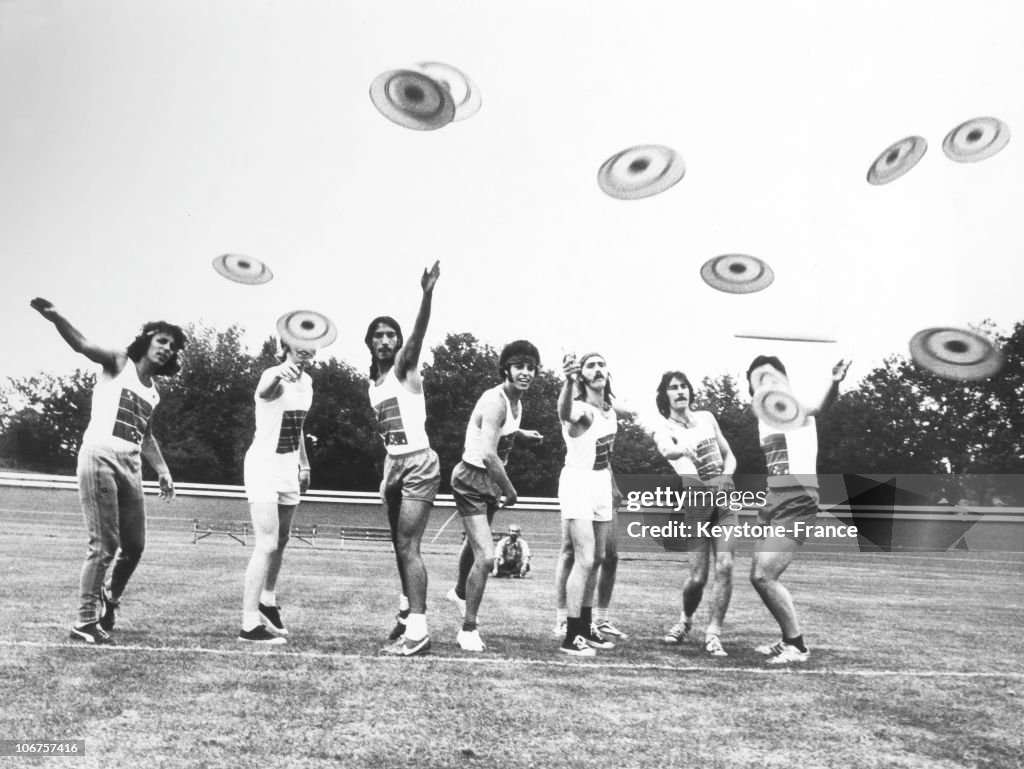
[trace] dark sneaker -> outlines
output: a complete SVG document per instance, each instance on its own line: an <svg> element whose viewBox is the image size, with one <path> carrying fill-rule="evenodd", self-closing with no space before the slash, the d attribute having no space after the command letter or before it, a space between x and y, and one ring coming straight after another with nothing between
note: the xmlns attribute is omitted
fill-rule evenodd
<svg viewBox="0 0 1024 769"><path fill-rule="evenodd" d="M100 594L100 609L99 624L102 629L108 633L113 630L115 623L115 611L119 606L119 601L113 600L106 587L102 587Z"/></svg>
<svg viewBox="0 0 1024 769"><path fill-rule="evenodd" d="M592 657L596 656L596 651L588 642L584 636L577 634L571 641L567 639L563 641L559 648L560 651L571 656L586 657Z"/></svg>
<svg viewBox="0 0 1024 769"><path fill-rule="evenodd" d="M259 611L268 624L270 632L276 635L283 636L288 635L288 631L283 624L280 614L280 606L272 607L259 603Z"/></svg>
<svg viewBox="0 0 1024 769"><path fill-rule="evenodd" d="M99 624L98 621L84 625L71 627L70 638L73 641L82 642L95 645L114 645L114 641Z"/></svg>
<svg viewBox="0 0 1024 769"><path fill-rule="evenodd" d="M396 619L396 624L388 636L388 641L395 641L402 638L404 636L406 629L406 617L410 614L408 610L398 612Z"/></svg>
<svg viewBox="0 0 1024 769"><path fill-rule="evenodd" d="M429 635L414 641L405 636L398 639L395 642L384 647L380 650L379 654L386 656L401 656L408 657L427 653L431 647Z"/></svg>
<svg viewBox="0 0 1024 769"><path fill-rule="evenodd" d="M241 630L238 636L238 641L271 645L280 645L286 643L286 639L282 637L273 635L262 623L251 630Z"/></svg>
<svg viewBox="0 0 1024 769"><path fill-rule="evenodd" d="M584 636L588 645L595 649L608 650L615 648L615 643L600 633L595 624L591 623L589 627L589 632Z"/></svg>

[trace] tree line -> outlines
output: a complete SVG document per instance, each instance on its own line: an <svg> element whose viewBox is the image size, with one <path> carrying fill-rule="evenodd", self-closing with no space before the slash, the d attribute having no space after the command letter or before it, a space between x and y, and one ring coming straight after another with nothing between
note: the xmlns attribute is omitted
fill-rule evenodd
<svg viewBox="0 0 1024 769"><path fill-rule="evenodd" d="M994 497L1024 505L1017 479L1024 472L1024 323L1018 323L1008 335L987 328L1007 357L1003 370L993 379L970 383L940 379L901 356L892 356L857 383L846 382L838 402L818 420L820 474L852 474L986 475L985 489L971 491L985 505ZM245 350L239 325L222 330L192 323L182 373L160 381L161 403L154 416L154 430L176 481L242 484L242 461L254 430L254 390L262 370L277 363L275 340L267 339L256 355ZM79 442L88 422L94 374L80 369L68 374L43 373L7 380L0 388L0 467L64 474L73 473ZM311 371L316 394L305 427L314 488L371 491L378 487L384 454L367 397L367 374L335 358L322 358ZM498 351L468 333L450 334L432 350L432 362L423 366L428 433L443 467L442 492L447 492L449 472L461 456L466 424L479 393L500 382ZM513 450L508 469L521 495L554 496L565 450L555 407L562 375L545 367L524 399L524 429L536 429L546 437L543 445ZM706 378L695 389L695 408L714 412L738 460L737 475L763 475L765 466L744 381L723 375ZM614 465L617 473L659 475L672 473L641 424L623 419L616 442Z"/></svg>

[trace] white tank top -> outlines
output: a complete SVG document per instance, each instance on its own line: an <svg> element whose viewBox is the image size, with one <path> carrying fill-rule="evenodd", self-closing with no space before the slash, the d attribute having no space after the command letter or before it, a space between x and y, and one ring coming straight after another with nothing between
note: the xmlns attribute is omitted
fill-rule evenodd
<svg viewBox="0 0 1024 769"><path fill-rule="evenodd" d="M379 386L372 382L368 385L370 402L376 413L379 434L384 442L388 454L398 456L429 448L429 442L425 429L426 413L424 395L410 392L399 382L393 368L385 375L384 380Z"/></svg>
<svg viewBox="0 0 1024 769"><path fill-rule="evenodd" d="M520 400L518 413L514 413L511 403L508 398L503 385L499 385L486 393L498 392L504 402L506 414L504 422L501 426L497 448L497 454L502 464L506 464L513 446L515 435L520 426L522 414L522 404ZM483 456L483 448L481 444L482 428L476 424L476 419L471 416L466 433L464 450L462 461L477 468L484 469Z"/></svg>
<svg viewBox="0 0 1024 769"><path fill-rule="evenodd" d="M129 359L120 373L110 378L104 371L98 376L92 395L92 404L90 421L82 439L82 445L105 446L122 450L139 448L153 412L159 402L160 397L155 385L144 386L139 379L135 362Z"/></svg>
<svg viewBox="0 0 1024 769"><path fill-rule="evenodd" d="M599 409L587 404L583 404L591 413L593 421L584 433L574 438L569 435L568 426L563 423L562 431L566 446L565 467L569 468L589 470L601 470L610 469L615 435L617 431L617 419L614 409Z"/></svg>
<svg viewBox="0 0 1024 769"><path fill-rule="evenodd" d="M765 456L768 472L768 487L812 486L817 488L816 467L818 444L815 418L809 417L805 426L783 433L759 420L758 427L761 446Z"/></svg>
<svg viewBox="0 0 1024 769"><path fill-rule="evenodd" d="M696 423L694 427L688 428L673 419L664 419L655 432L655 439L660 448L664 445L680 449L691 448L697 455L696 463L686 456L667 460L679 476L699 477L703 481L707 481L722 474L724 470L724 462L709 412L699 411L690 413Z"/></svg>
<svg viewBox="0 0 1024 769"><path fill-rule="evenodd" d="M254 437L249 452L255 455L268 457L298 453L301 432L306 414L311 406L313 395L312 381L309 375L303 372L298 381L289 383L281 380L282 394L273 400L265 400L255 394L255 417L256 427Z"/></svg>

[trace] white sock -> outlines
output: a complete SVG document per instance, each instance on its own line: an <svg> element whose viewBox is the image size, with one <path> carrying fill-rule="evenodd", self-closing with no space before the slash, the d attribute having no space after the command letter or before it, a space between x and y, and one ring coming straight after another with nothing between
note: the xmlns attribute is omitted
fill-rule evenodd
<svg viewBox="0 0 1024 769"><path fill-rule="evenodd" d="M399 607L399 611L407 611L410 609L409 598L404 594L400 596Z"/></svg>
<svg viewBox="0 0 1024 769"><path fill-rule="evenodd" d="M260 602L264 605L270 607L277 607L276 591L270 591L264 590L261 591Z"/></svg>
<svg viewBox="0 0 1024 769"><path fill-rule="evenodd" d="M428 632L425 614L410 613L406 620L406 637L413 641L417 641L426 636Z"/></svg>

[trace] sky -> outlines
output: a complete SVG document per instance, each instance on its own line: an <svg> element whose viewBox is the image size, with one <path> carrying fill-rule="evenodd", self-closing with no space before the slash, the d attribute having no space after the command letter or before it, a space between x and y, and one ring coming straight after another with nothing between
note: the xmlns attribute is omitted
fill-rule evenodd
<svg viewBox="0 0 1024 769"><path fill-rule="evenodd" d="M50 299L91 340L114 347L126 345L147 319L244 325L253 344L273 333L277 317L296 309L317 309L338 324L338 341L325 351L364 369L369 359L361 339L371 317L387 313L412 328L423 267L442 263L426 347L464 330L497 347L518 337L535 341L549 367L567 350L604 352L619 392L635 404L650 402L662 370L679 367L692 377L742 372L755 354L777 354L788 364L797 394L820 393L837 358L852 358L854 382L891 354L906 354L911 335L930 326L965 326L990 317L1004 331L1023 318L1019 290L1024 190L1023 7L1017 0L984 2L589 2L341 2L337 0L0 0L0 256L4 270L0 377L88 367L28 305L35 295ZM412 131L385 120L368 99L369 84L382 72L431 59L466 71L482 91L483 106L475 116L437 131ZM606 196L595 181L603 160L637 143L670 145L687 163L683 181L655 198L623 201ZM942 153L942 138L962 121L989 114L1019 133L999 155L979 163L955 164ZM698 276L704 261L724 253L752 253L774 268L776 283L757 294L731 295L710 289ZM890 185L872 187L864 178L885 147L911 134L925 137L929 149L917 167ZM221 253L247 254L267 262L276 278L262 287L235 284L215 274L210 262ZM750 330L834 333L836 344L744 341L733 334Z"/></svg>

